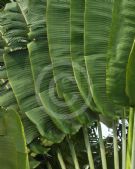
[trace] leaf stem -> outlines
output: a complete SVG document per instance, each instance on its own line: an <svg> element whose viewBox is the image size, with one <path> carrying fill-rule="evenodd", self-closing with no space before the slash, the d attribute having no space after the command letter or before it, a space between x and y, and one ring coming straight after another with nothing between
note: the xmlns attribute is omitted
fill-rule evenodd
<svg viewBox="0 0 135 169"><path fill-rule="evenodd" d="M71 153L72 157L74 163L75 169L80 169L79 163L77 157L75 150L74 145L71 139L68 139L68 141Z"/></svg>
<svg viewBox="0 0 135 169"><path fill-rule="evenodd" d="M126 132L125 119L125 110L124 108L124 112L122 120L122 169L126 169Z"/></svg>
<svg viewBox="0 0 135 169"><path fill-rule="evenodd" d="M135 112L134 114L134 124L133 131L133 135L132 148L132 156L131 165L131 169L135 169Z"/></svg>
<svg viewBox="0 0 135 169"><path fill-rule="evenodd" d="M60 150L58 148L57 152L57 156L61 167L61 169L66 169L66 165L65 164Z"/></svg>
<svg viewBox="0 0 135 169"><path fill-rule="evenodd" d="M52 169L51 165L48 161L47 165L47 169Z"/></svg>
<svg viewBox="0 0 135 169"><path fill-rule="evenodd" d="M95 169L94 164L94 160L93 159L91 147L88 135L88 131L87 127L83 127L83 129L85 144L86 148L88 157L90 169Z"/></svg>
<svg viewBox="0 0 135 169"><path fill-rule="evenodd" d="M127 152L126 165L126 169L131 169L131 161L132 151L132 147L133 133L134 118L134 115L133 108L130 108L129 115L129 124L128 135L128 139Z"/></svg>
<svg viewBox="0 0 135 169"><path fill-rule="evenodd" d="M119 169L119 156L118 149L117 136L117 131L116 122L114 119L113 124L113 137L114 151L114 163L115 169Z"/></svg>
<svg viewBox="0 0 135 169"><path fill-rule="evenodd" d="M99 121L98 126L98 131L99 137L100 149L101 155L102 165L103 169L107 169L107 164L106 157L105 148L103 140L102 135L101 125Z"/></svg>

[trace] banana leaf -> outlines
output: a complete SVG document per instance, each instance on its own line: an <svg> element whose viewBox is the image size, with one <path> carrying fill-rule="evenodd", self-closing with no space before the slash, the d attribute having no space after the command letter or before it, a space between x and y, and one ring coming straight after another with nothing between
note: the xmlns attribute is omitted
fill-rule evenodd
<svg viewBox="0 0 135 169"><path fill-rule="evenodd" d="M29 54L27 49L28 37L27 38L28 29L26 19L20 8L16 2L11 3L7 4L1 17L2 33L3 37L7 43L7 47L4 54L4 60L6 68L9 81L11 85L16 98L20 109L23 113L31 111L30 112L34 114L35 114L35 109L37 115L43 112L41 110L41 106L38 102L36 98L33 76L32 75L31 66L29 58ZM45 113L44 118L37 119L38 121L38 126L36 122L36 126L41 135L51 140L51 141L58 142L62 139L62 135L63 135L57 128L54 133L50 132L46 132L44 128L45 128L48 123L45 122L49 120L50 120L49 126L50 124L51 126L51 121Z"/></svg>
<svg viewBox="0 0 135 169"><path fill-rule="evenodd" d="M17 105L16 100L10 85L8 81L8 79L6 69L4 64L4 60L3 58L5 43L3 39L2 40L2 36L0 32L0 64L1 62L0 71L0 82L1 80L0 89L0 106L7 108L9 107L12 108L10 107L15 108L17 108Z"/></svg>
<svg viewBox="0 0 135 169"><path fill-rule="evenodd" d="M31 63L32 70L33 72L33 76L35 83L35 88L39 103L42 99L41 103L44 107L46 111L46 112L51 118L50 122L46 120L46 124L48 124L48 128L46 127L47 132L51 132L50 128L54 128L54 133L56 133L55 128L54 126L56 125L59 130L62 130L62 132L67 133L68 131L68 134L72 133L72 129L75 133L74 128L76 131L76 127L71 126L71 121L69 120L61 120L55 116L55 117L50 114L50 111L54 112L55 115L55 105L50 106L52 101L50 99L50 103L48 103L48 99L50 96L44 92L50 90L50 81L53 80L53 76L52 69L48 72L44 72L46 71L43 69L47 69L51 64L51 61L49 55L47 38L46 29L46 25L45 21L46 21L45 15L46 5L46 1L44 0L45 1L41 1L39 6L35 6L36 1L30 2L29 3L28 15L26 15L30 28L29 36L32 41L28 44L29 55ZM33 121L38 119L39 116L33 117L36 115L33 113L27 113L28 117ZM62 110L57 106L56 105L57 112L67 113L65 112L69 110ZM46 118L45 115L43 118L43 113L42 111L40 118L40 120ZM50 125L51 119L54 125ZM41 92L41 97L38 97ZM39 15L33 14L35 12ZM78 123L77 127L79 127ZM44 120L43 123L45 123ZM60 137L63 138L63 137L64 136Z"/></svg>
<svg viewBox="0 0 135 169"><path fill-rule="evenodd" d="M119 108L115 109L115 105L114 105L112 100L110 99L106 93L106 70L107 56L107 52L109 40L109 35L111 26L113 2L110 0L109 1L99 0L95 1L91 0L86 0L85 5L85 22L84 31L85 43L84 41L85 49L85 61L88 73L89 84L90 86L93 98L99 110L103 115L114 118L115 114L119 114L120 113Z"/></svg>
<svg viewBox="0 0 135 169"><path fill-rule="evenodd" d="M52 63L53 69L54 79L54 83L56 83L56 89L59 98L65 100L65 102L68 106L70 110L73 113L68 117L71 118L76 117L77 120L82 124L88 123L92 121L94 118L95 113L92 114L92 111L89 110L88 107L83 98L80 94L80 92L76 83L73 70L71 57L70 52L70 1L60 1L58 4L56 1L52 0L48 0L47 3L47 35L48 39L49 51ZM60 14L63 13L62 15Z"/></svg>
<svg viewBox="0 0 135 169"><path fill-rule="evenodd" d="M90 89L88 81L88 78L85 64L84 53L84 19L85 5L85 1L81 0L77 1L71 0L70 3L70 41L71 45L70 49L73 69L76 82L80 92L84 100L90 109L98 112L98 110L95 104L94 103Z"/></svg>
<svg viewBox="0 0 135 169"><path fill-rule="evenodd" d="M126 92L129 98L129 103L131 107L134 107L135 105L135 93L134 89L135 83L135 74L134 76L135 69L135 65L134 67L135 63L135 40L134 42L129 56L126 72Z"/></svg>
<svg viewBox="0 0 135 169"><path fill-rule="evenodd" d="M129 106L129 99L126 94L125 90L126 86L126 69L128 61L128 59L132 46L134 40L135 32L135 28L134 30L135 24L135 15L134 11L135 7L135 1L130 0L132 1L124 0L126 1L118 0L120 1L115 0L114 3L112 23L110 35L110 40L108 49L107 78L106 80L107 84L107 91L108 95L112 98L114 102L120 105Z"/></svg>
<svg viewBox="0 0 135 169"><path fill-rule="evenodd" d="M16 112L11 110L5 111L4 109L0 109L0 123L1 127L0 134L0 165L2 168L9 169L29 169L28 156L24 134L24 130L19 116Z"/></svg>

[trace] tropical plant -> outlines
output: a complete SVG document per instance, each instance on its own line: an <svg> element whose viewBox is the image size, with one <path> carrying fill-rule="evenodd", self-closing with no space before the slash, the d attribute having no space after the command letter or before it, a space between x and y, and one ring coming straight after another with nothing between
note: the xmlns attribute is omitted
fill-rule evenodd
<svg viewBox="0 0 135 169"><path fill-rule="evenodd" d="M114 155L111 156L114 162L114 169L135 169L135 131L134 114L135 96L134 89L135 79L134 75L135 49L134 39L135 33L135 4L134 0L76 0L12 0L10 1L0 1L0 108L0 150L0 165L5 169L39 169L51 169L55 168L62 169L96 169L101 168L105 169L110 168L110 160L105 147L107 139L103 139L100 121L113 129L113 149ZM122 122L122 138L120 142L117 132L117 126L120 118ZM98 131L95 145L91 140L94 130ZM126 132L126 119L129 123L128 138ZM100 165L97 164L97 151L99 156ZM95 123L94 129L89 133L89 131Z"/></svg>

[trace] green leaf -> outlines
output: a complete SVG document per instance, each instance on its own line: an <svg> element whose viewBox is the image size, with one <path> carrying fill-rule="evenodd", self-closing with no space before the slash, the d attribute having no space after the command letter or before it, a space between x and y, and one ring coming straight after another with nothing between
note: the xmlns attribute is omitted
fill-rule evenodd
<svg viewBox="0 0 135 169"><path fill-rule="evenodd" d="M92 115L92 111L88 111L88 107L80 94L80 92L76 83L73 70L71 57L70 52L70 1L60 1L58 4L55 0L48 1L47 8L47 31L49 50L53 68L54 78L54 83L56 83L56 89L58 94L58 103L60 103L60 99L59 98L63 98L63 103L65 100L64 106L65 103L65 111L63 107L63 111L67 113L68 111L72 113L66 114L66 118L74 119L78 121L82 124L90 122L93 119ZM63 13L62 15L60 14Z"/></svg>
<svg viewBox="0 0 135 169"><path fill-rule="evenodd" d="M134 67L135 63L135 40L134 42L129 56L126 72L126 92L129 98L129 100L130 106L134 107L135 105L135 93L134 89L135 83L135 73L134 75L135 69L135 65Z"/></svg>
<svg viewBox="0 0 135 169"><path fill-rule="evenodd" d="M35 125L30 121L26 115L23 114L25 113L21 114L21 118L24 128L26 140L27 144L30 144L34 139L39 137L40 135Z"/></svg>
<svg viewBox="0 0 135 169"><path fill-rule="evenodd" d="M127 96L125 91L126 85L126 68L130 51L132 47L132 45L134 40L135 32L134 26L135 28L135 21L134 23L135 17L135 12L134 14L135 6L135 1L127 1L129 0L121 1L123 0L117 1L117 0L114 2L113 17L112 22L111 33L110 37L111 37L109 46L108 55L107 76L107 92L111 98L112 98L115 103L126 106L129 106L129 100Z"/></svg>
<svg viewBox="0 0 135 169"><path fill-rule="evenodd" d="M107 96L106 91L106 69L107 53L109 37L112 15L112 5L113 5L111 0L108 1L100 0L95 1L91 0L86 0L85 5L85 32L84 30L85 36L85 57L86 65L88 73L89 83L94 101L96 104L100 112L107 116L111 116L114 117L115 111L114 105L112 104L112 100Z"/></svg>
<svg viewBox="0 0 135 169"><path fill-rule="evenodd" d="M54 80L55 78L57 92L59 97L63 98L63 92L69 87L68 84L64 83L64 80L67 81L67 79L64 79L63 81L63 76L71 76L71 68L69 69L70 65L71 67L70 52L70 29L69 25L70 13L70 5L69 0L65 1L63 0L58 3L57 1L53 0L48 0L47 3L47 15L46 13L47 21L47 32L49 48L50 55L53 66ZM55 24L55 28L54 26Z"/></svg>
<svg viewBox="0 0 135 169"><path fill-rule="evenodd" d="M37 95L40 93L44 92L49 89L49 86L50 80L53 79L52 69L49 73L49 75L46 75L46 77L42 79L43 83L42 81L40 85L40 79L38 79L40 76L40 72L41 74L43 69L51 64L51 61L48 52L48 48L46 34L45 30L46 30L44 10L45 11L45 1L40 2L44 5L35 6L36 1L34 1L29 3L28 12L28 14L24 16L26 17L27 22L30 26L30 31L29 36L32 41L28 45L29 54L32 72L33 77L35 86L36 93ZM76 131L76 127L73 127L70 120L64 120L64 122L51 116L50 116L50 112L51 108L54 113L55 113L55 107L48 104L47 106L49 106L48 108L45 106L44 107L46 111L47 112L43 111L43 107L41 107L39 113L36 112L37 108L31 110L33 111L26 112L27 115L33 123L37 125L37 127L42 135L45 130L46 132L46 136L47 134L51 137L48 139L50 139L54 138L55 142L57 141L58 143L58 138L57 140L56 136L59 135L59 141L63 140L64 134L63 136L60 132L61 129L66 134L68 130L68 134L71 133L72 129ZM44 94L41 98L43 105L45 105L44 101ZM77 123L77 128L80 127ZM47 95L45 95L45 97L50 97ZM49 116L52 118L50 120ZM58 131L57 127L58 128L60 129ZM63 126L65 127L61 127L61 125ZM64 112L66 111L61 111ZM68 123L66 122L69 121Z"/></svg>
<svg viewBox="0 0 135 169"><path fill-rule="evenodd" d="M38 117L37 121L35 119L34 123L36 121L36 127L37 127L40 134L50 140L56 142L60 141L62 139L62 135L59 130L56 133L56 129L53 135L52 133L53 131L52 129L49 134L45 129L45 124L47 124L48 118L45 111L44 112L44 117L39 115L42 115L40 104L38 102L35 95L35 90L33 77L31 69L31 64L29 58L29 54L27 48L28 39L27 35L28 31L27 26L26 19L24 15L16 2L8 4L7 4L5 8L4 13L2 16L1 21L3 37L6 41L8 47L5 52L4 57L4 61L6 66L8 78L11 85L19 106L22 112L24 113L26 112L30 114L31 113L35 114L35 117ZM51 121L50 119L49 128L51 125ZM42 123L38 123L39 121L40 119Z"/></svg>
<svg viewBox="0 0 135 169"><path fill-rule="evenodd" d="M8 79L6 69L4 63L3 55L4 53L4 48L5 44L3 38L2 40L2 36L0 32L0 83L1 81L0 88L0 106L7 108L11 107L15 109L17 108L17 105L16 100L10 85L8 81Z"/></svg>
<svg viewBox="0 0 135 169"><path fill-rule="evenodd" d="M12 90L10 88L9 90L1 91L0 94L0 106L7 108L11 107L10 108L12 107L13 109L13 107L16 108L18 107L16 101L15 97Z"/></svg>
<svg viewBox="0 0 135 169"><path fill-rule="evenodd" d="M55 116L56 112L64 115L67 111L69 114L69 108L68 110L67 106L63 109L60 107L54 104L47 92L49 91L47 90L53 90L50 86L50 82L53 81L53 73L51 68L49 71L47 69L51 67L51 61L49 55L47 39L46 34L46 28L44 11L46 10L45 5L44 7L46 1L42 1L41 4L44 4L39 6L33 5L37 2L35 1L31 2L33 3L29 3L28 14L29 15L26 15L27 22L29 23L30 27L30 31L29 36L32 41L28 45L29 54L31 65L34 80L35 86L36 94L40 103L38 104L43 104L44 108L45 108L46 114L43 111L43 107L39 114L36 114L36 111L32 110L33 111L26 112L28 117L35 123L37 123L37 127L42 124L42 130L40 130L41 134L44 129L48 133L50 133L50 136L54 137L56 142L56 136L59 132L60 137L60 141L63 139L64 135L60 134L60 130L61 131L67 134L75 133L80 127L80 125L75 123L74 122L73 120L65 119L62 120L56 117L51 115L51 111ZM37 11L36 13L35 15L35 11ZM40 95L40 97L37 96ZM48 114L49 116L46 115ZM73 123L74 125L71 124Z"/></svg>
<svg viewBox="0 0 135 169"><path fill-rule="evenodd" d="M31 159L30 162L31 169L36 169L40 164L40 162L33 159Z"/></svg>
<svg viewBox="0 0 135 169"><path fill-rule="evenodd" d="M75 79L79 89L80 93L88 106L89 106L91 110L96 111L98 111L95 104L94 104L90 89L88 81L88 78L85 64L84 53L84 19L85 5L85 1L81 0L77 1L71 0L70 9L70 26L71 36L70 40L71 46L70 48L71 54L72 63Z"/></svg>
<svg viewBox="0 0 135 169"><path fill-rule="evenodd" d="M23 127L21 122L20 118L17 113L11 110L10 111L6 111L2 109L0 111L0 115L4 122L3 125L5 132L5 134L1 135L0 138L0 150L1 148L0 155L0 165L2 168L11 169L29 169L28 158L27 150L26 146L26 142L25 140Z"/></svg>

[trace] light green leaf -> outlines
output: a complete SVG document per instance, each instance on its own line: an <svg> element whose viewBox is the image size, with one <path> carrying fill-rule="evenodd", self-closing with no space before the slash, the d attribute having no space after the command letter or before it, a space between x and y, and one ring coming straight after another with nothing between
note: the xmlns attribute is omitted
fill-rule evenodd
<svg viewBox="0 0 135 169"><path fill-rule="evenodd" d="M96 104L100 112L107 116L111 116L114 117L115 111L114 106L109 98L106 93L106 69L107 53L109 37L112 15L112 5L113 5L111 0L108 1L100 0L95 1L91 0L86 0L85 5L85 53L85 57L86 65L88 73L89 83L94 101Z"/></svg>
<svg viewBox="0 0 135 169"><path fill-rule="evenodd" d="M120 1L115 0L114 3L113 16L111 29L111 33L110 38L111 36L110 43L108 53L107 77L107 92L111 98L112 98L115 103L126 106L129 106L129 101L125 91L126 85L126 68L130 51L131 50L135 35L135 28L134 30L135 24L135 12L134 14L135 6L135 1L131 0L132 1L124 0L118 0Z"/></svg>
<svg viewBox="0 0 135 169"><path fill-rule="evenodd" d="M17 113L11 110L10 111L6 111L2 109L1 108L0 113L1 119L3 119L3 122L5 133L3 133L0 137L0 150L1 148L0 155L0 165L2 168L11 169L29 169L28 161L28 157L26 145L23 127L20 118Z"/></svg>
<svg viewBox="0 0 135 169"><path fill-rule="evenodd" d="M134 74L135 70L135 40L134 42L129 56L126 72L126 92L129 98L129 100L130 106L134 107L135 105L135 89L134 91L135 83L135 72Z"/></svg>
<svg viewBox="0 0 135 169"><path fill-rule="evenodd" d="M84 53L84 19L85 5L85 1L81 0L77 1L71 0L70 3L71 3L70 8L70 26L71 46L70 48L71 54L72 63L75 79L79 89L80 93L88 106L89 106L91 110L96 111L98 111L95 104L94 104L90 89L88 82L88 78L85 64Z"/></svg>
<svg viewBox="0 0 135 169"><path fill-rule="evenodd" d="M67 113L66 118L70 117L69 118L73 120L76 118L81 124L87 123L93 119L92 115L90 114L93 112L88 110L88 107L80 94L80 92L76 83L73 70L71 57L70 52L70 1L60 1L59 3L53 0L48 0L47 9L47 34L48 38L49 50L53 68L54 77L54 81L56 84L56 88L58 95L58 97L62 99L63 97L63 102L65 101L65 111L63 107L63 111L68 112L69 110L69 115ZM56 99L59 101L60 103L60 99ZM66 107L67 104L68 107Z"/></svg>

